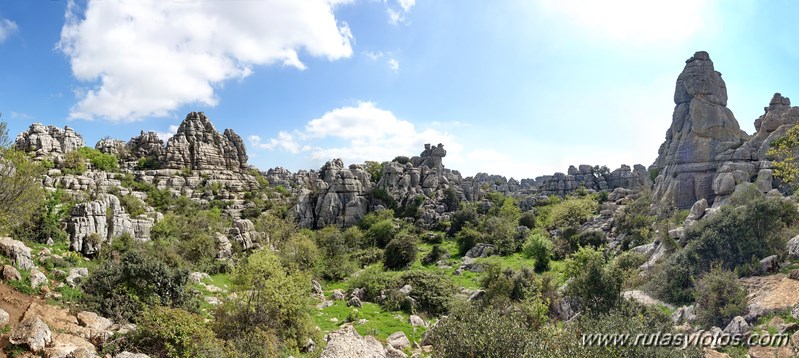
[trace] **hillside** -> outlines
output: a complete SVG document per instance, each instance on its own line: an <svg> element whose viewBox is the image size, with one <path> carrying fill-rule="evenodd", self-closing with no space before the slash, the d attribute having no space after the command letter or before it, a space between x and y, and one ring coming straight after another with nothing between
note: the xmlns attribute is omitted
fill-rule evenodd
<svg viewBox="0 0 799 358"><path fill-rule="evenodd" d="M3 328L3 352L8 356L82 357L395 357L532 356L536 357L791 356L799 349L799 223L795 177L799 108L776 92L750 135L742 131L727 103L726 84L705 51L690 56L676 81L673 120L653 164L611 169L598 163L570 166L566 172L520 180L482 173L468 178L445 166L447 151L442 144L426 144L418 156L346 164L338 158L316 170L259 169L249 165L245 142L231 128L220 132L203 112L190 112L166 143L154 132L141 132L127 141L106 137L90 148L74 130L35 123L0 150L0 255L3 283L0 287L0 324ZM683 344L585 346L585 336L592 333L643 334L681 334L696 339L723 334L790 336L781 348L717 343L678 348Z"/></svg>

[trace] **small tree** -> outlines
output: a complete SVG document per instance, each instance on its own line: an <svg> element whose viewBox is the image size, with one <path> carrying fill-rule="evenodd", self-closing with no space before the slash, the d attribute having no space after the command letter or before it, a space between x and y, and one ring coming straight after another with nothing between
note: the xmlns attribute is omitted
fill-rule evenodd
<svg viewBox="0 0 799 358"><path fill-rule="evenodd" d="M395 238L386 246L384 254L384 268L393 270L405 268L411 265L416 259L418 250L416 240L413 236L406 234L400 234Z"/></svg>
<svg viewBox="0 0 799 358"><path fill-rule="evenodd" d="M540 272L547 269L553 253L553 245L551 241L543 235L539 233L532 233L527 240L523 247L523 252L527 257L535 259L535 270Z"/></svg>
<svg viewBox="0 0 799 358"><path fill-rule="evenodd" d="M767 153L767 157L775 159L771 163L774 169L774 175L782 180L789 185L795 183L799 177L799 164L797 161L795 150L799 145L799 125L795 125L788 130L785 135L772 142L771 147Z"/></svg>
<svg viewBox="0 0 799 358"><path fill-rule="evenodd" d="M722 326L735 316L743 314L746 310L747 302L747 291L743 285L739 282L734 272L722 270L719 266L714 266L711 270L700 278L695 286L694 296L696 300L696 308L697 318L699 322L708 326Z"/></svg>
<svg viewBox="0 0 799 358"><path fill-rule="evenodd" d="M584 310L590 314L599 314L606 313L619 305L622 286L622 275L614 265L609 265L603 253L592 248L583 247L566 260L566 276L572 280L567 287L567 295L579 299Z"/></svg>

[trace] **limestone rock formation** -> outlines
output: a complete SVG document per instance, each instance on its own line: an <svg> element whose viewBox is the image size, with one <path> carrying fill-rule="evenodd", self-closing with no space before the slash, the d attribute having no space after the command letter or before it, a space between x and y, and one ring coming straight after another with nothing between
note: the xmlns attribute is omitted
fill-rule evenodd
<svg viewBox="0 0 799 358"><path fill-rule="evenodd" d="M253 249L259 247L263 244L268 244L264 239L264 234L256 231L255 226L250 220L242 219L235 219L228 235L230 239L239 243L244 250Z"/></svg>
<svg viewBox="0 0 799 358"><path fill-rule="evenodd" d="M12 344L25 344L32 352L39 352L52 342L52 336L49 326L39 317L29 317L15 326L9 338L9 342Z"/></svg>
<svg viewBox="0 0 799 358"><path fill-rule="evenodd" d="M321 354L321 358L339 358L352 357L375 358L386 357L386 352L382 345L374 337L370 336L363 337L359 335L351 325L346 325L331 334L330 332L327 344Z"/></svg>
<svg viewBox="0 0 799 358"><path fill-rule="evenodd" d="M16 137L15 146L16 148L30 153L34 153L37 158L46 158L52 160L59 161L66 153L77 150L85 145L82 137L69 127L64 127L63 130L54 126L45 126L40 123L35 123L30 126L28 130L21 133Z"/></svg>
<svg viewBox="0 0 799 358"><path fill-rule="evenodd" d="M75 205L67 221L67 232L70 238L70 248L75 251L81 252L86 255L94 255L103 243L124 234L128 234L138 240L149 240L149 229L154 225L154 220L145 217L131 218L124 210L116 196L109 194L100 194L97 200Z"/></svg>
<svg viewBox="0 0 799 358"><path fill-rule="evenodd" d="M95 148L101 152L107 154L112 154L119 158L123 158L126 153L126 143L123 141L110 138L104 138L95 143Z"/></svg>
<svg viewBox="0 0 799 358"><path fill-rule="evenodd" d="M330 225L336 225L342 227L352 226L367 213L369 201L366 194L372 190L371 176L359 165L354 164L345 169L342 159L335 159L326 163L318 173L313 171L302 173L308 177L301 181L309 183L300 190L296 205L291 209L295 217L301 226L311 228L319 228Z"/></svg>
<svg viewBox="0 0 799 358"><path fill-rule="evenodd" d="M246 150L242 139L234 131L227 129L220 135L203 112L191 112L181 124L174 136L168 140L163 165L164 167L176 169L189 168L193 170L224 170L239 171L248 168Z"/></svg>
<svg viewBox="0 0 799 358"><path fill-rule="evenodd" d="M29 270L35 266L31 256L31 249L20 241L12 239L8 237L2 237L0 240L0 253L9 258L18 269Z"/></svg>
<svg viewBox="0 0 799 358"><path fill-rule="evenodd" d="M675 107L671 126L666 134L666 140L661 146L656 160L653 166L659 173L654 185L654 196L660 200L682 209L691 207L698 199L704 198L711 202L716 197L713 188L714 176L720 164L715 158L726 150L739 147L746 138L746 134L742 132L732 113L727 107L727 90L719 72L715 71L714 66L707 52L699 51L687 60L684 70L677 79L674 97Z"/></svg>
<svg viewBox="0 0 799 358"><path fill-rule="evenodd" d="M131 160L137 160L143 158L148 158L156 161L162 158L165 153L165 148L163 140L154 132L147 132L141 131L139 136L134 137L126 144L126 148L129 154Z"/></svg>

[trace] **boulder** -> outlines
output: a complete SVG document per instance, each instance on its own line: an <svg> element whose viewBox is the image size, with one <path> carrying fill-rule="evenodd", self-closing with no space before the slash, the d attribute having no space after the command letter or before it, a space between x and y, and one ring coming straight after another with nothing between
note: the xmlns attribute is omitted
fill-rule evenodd
<svg viewBox="0 0 799 358"><path fill-rule="evenodd" d="M772 255L767 257L760 260L759 264L760 274L766 274L778 272L780 268L780 263L778 255Z"/></svg>
<svg viewBox="0 0 799 358"><path fill-rule="evenodd" d="M331 298L333 299L331 300L344 300L346 297L346 295L343 290L339 289L335 289L332 294Z"/></svg>
<svg viewBox="0 0 799 358"><path fill-rule="evenodd" d="M89 328L100 331L107 330L113 325L112 321L106 318L100 316L95 313L87 311L81 311L76 316L80 325Z"/></svg>
<svg viewBox="0 0 799 358"><path fill-rule="evenodd" d="M12 239L8 237L2 237L0 240L0 253L9 258L18 269L29 270L34 267L34 264L31 255L31 249L26 246L25 244L20 241Z"/></svg>
<svg viewBox="0 0 799 358"><path fill-rule="evenodd" d="M329 334L327 344L321 354L320 358L348 358L353 357L376 358L383 358L387 356L382 344L371 336L361 337L351 325L346 325L338 330Z"/></svg>
<svg viewBox="0 0 799 358"><path fill-rule="evenodd" d="M701 219L704 214L706 209L708 208L708 204L706 199L702 198L693 204L690 210L690 215L689 213L688 219L693 220L697 220Z"/></svg>
<svg viewBox="0 0 799 358"><path fill-rule="evenodd" d="M21 275L18 270L14 267L10 265L5 265L4 264L2 273L3 275L3 279L7 281L17 281L21 279Z"/></svg>
<svg viewBox="0 0 799 358"><path fill-rule="evenodd" d="M403 350L410 347L411 343L403 331L399 331L389 335L386 339L386 343L394 348L399 350Z"/></svg>
<svg viewBox="0 0 799 358"><path fill-rule="evenodd" d="M693 323L696 319L695 305L691 305L689 306L682 306L675 310L671 317L674 325L679 325L683 323Z"/></svg>
<svg viewBox="0 0 799 358"><path fill-rule="evenodd" d="M794 259L799 259L799 235L798 235L789 240L789 241L786 248L789 256L790 257Z"/></svg>
<svg viewBox="0 0 799 358"><path fill-rule="evenodd" d="M412 326L417 327L423 327L426 325L425 324L424 320L420 317L416 315L410 315L409 320L409 322Z"/></svg>
<svg viewBox="0 0 799 358"><path fill-rule="evenodd" d="M42 272L35 268L30 271L30 283L32 288L35 289L49 284L49 280Z"/></svg>
<svg viewBox="0 0 799 358"><path fill-rule="evenodd" d="M227 260L231 259L233 254L232 251L232 245L226 236L216 232L215 236L215 240L217 248L217 254L216 258L220 260Z"/></svg>
<svg viewBox="0 0 799 358"><path fill-rule="evenodd" d="M140 241L149 240L149 228L154 224L154 220L145 218L139 219L132 219L129 214L125 212L118 197L110 194L99 194L96 200L84 203L76 204L73 208L67 221L67 230L70 240L70 248L85 255L93 255L97 253L102 245L113 238L126 234Z"/></svg>
<svg viewBox="0 0 799 358"><path fill-rule="evenodd" d="M729 334L737 334L741 335L749 333L751 331L751 327L744 318L740 316L735 316L731 321L726 327L723 331Z"/></svg>
<svg viewBox="0 0 799 358"><path fill-rule="evenodd" d="M407 358L407 354L406 354L402 351L397 349L390 345L386 345L386 358Z"/></svg>
<svg viewBox="0 0 799 358"><path fill-rule="evenodd" d="M88 276L88 268L71 268L68 275L65 279L65 282L71 287L75 287L83 278Z"/></svg>
<svg viewBox="0 0 799 358"><path fill-rule="evenodd" d="M39 352L52 342L52 337L50 329L46 323L39 317L34 316L25 319L14 327L9 338L10 343L18 345L26 345L32 352Z"/></svg>
<svg viewBox="0 0 799 358"><path fill-rule="evenodd" d="M0 308L0 326L4 326L8 324L9 324L9 320L10 318L8 312Z"/></svg>
<svg viewBox="0 0 799 358"><path fill-rule="evenodd" d="M354 296L347 302L347 306L352 307L360 308L363 307L361 300L356 296Z"/></svg>

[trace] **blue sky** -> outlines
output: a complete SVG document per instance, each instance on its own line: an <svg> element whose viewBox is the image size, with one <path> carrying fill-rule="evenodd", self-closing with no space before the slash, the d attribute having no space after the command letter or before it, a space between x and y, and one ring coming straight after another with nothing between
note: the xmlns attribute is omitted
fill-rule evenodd
<svg viewBox="0 0 799 358"><path fill-rule="evenodd" d="M169 135L189 111L205 111L219 129L232 128L247 141L251 164L263 169L281 165L292 170L318 168L327 160L341 156L346 163L390 159L397 155L418 155L424 143L444 143L449 152L444 165L468 175L485 172L523 178L565 171L569 164L601 164L614 168L622 164L652 164L672 117L674 83L686 60L697 50L707 50L727 83L730 107L748 134L774 92L799 97L799 27L795 26L799 5L792 1L740 1L684 0L664 2L616 1L339 0L125 1L7 1L0 2L0 110L13 135L35 122L76 128L90 146L105 135L126 140L145 129Z"/></svg>

